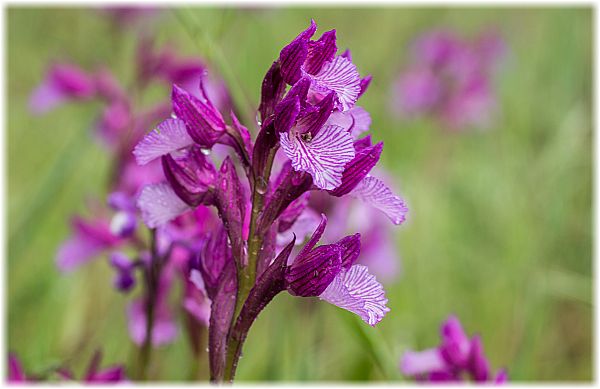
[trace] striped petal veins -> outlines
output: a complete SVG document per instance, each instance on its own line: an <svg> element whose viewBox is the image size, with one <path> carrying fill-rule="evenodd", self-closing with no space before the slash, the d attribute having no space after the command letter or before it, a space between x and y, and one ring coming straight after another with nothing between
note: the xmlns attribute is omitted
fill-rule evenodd
<svg viewBox="0 0 600 389"><path fill-rule="evenodd" d="M342 176L346 163L353 159L355 155L352 136L340 126L329 125L322 128L315 137L311 139L309 134L301 134L293 130L287 133L282 133L280 139L282 149L286 156L291 160L293 168L297 171L305 171L313 177L314 184L321 189L332 190L342 184Z"/></svg>

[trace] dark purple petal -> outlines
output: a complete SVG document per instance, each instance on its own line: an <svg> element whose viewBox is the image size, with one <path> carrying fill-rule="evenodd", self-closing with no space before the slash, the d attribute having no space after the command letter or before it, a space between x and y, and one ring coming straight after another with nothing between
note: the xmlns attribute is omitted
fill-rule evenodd
<svg viewBox="0 0 600 389"><path fill-rule="evenodd" d="M173 109L178 118L185 122L188 133L195 142L202 147L207 148L211 148L221 136L225 130L225 123L221 115L209 100L197 98L176 85L173 85L172 97Z"/></svg>
<svg viewBox="0 0 600 389"><path fill-rule="evenodd" d="M360 91L358 95L359 98L365 93L369 86L372 80L372 76L370 75L368 75L366 76L360 80Z"/></svg>
<svg viewBox="0 0 600 389"><path fill-rule="evenodd" d="M155 159L180 149L188 147L194 143L193 139L189 135L184 121L177 119L167 119L158 125L156 129L147 134L136 146L133 151L138 164L143 165Z"/></svg>
<svg viewBox="0 0 600 389"><path fill-rule="evenodd" d="M252 155L252 165L255 177L261 177L266 166L269 155L271 151L277 144L278 140L275 131L274 120L268 120L261 128L257 136Z"/></svg>
<svg viewBox="0 0 600 389"><path fill-rule="evenodd" d="M165 176L173 189L182 200L191 206L196 206L201 203L210 204L210 195L209 191L215 182L217 173L212 163L204 154L198 146L188 149L183 156L176 159L169 154L162 156L162 165Z"/></svg>
<svg viewBox="0 0 600 389"><path fill-rule="evenodd" d="M232 261L232 257L231 248L228 244L228 239L227 232L222 226L213 232L203 248L200 260L200 269L208 296L211 300L215 298L219 280L222 272L228 262Z"/></svg>
<svg viewBox="0 0 600 389"><path fill-rule="evenodd" d="M285 92L286 84L283 79L280 68L279 61L275 61L267 72L262 82L261 95L261 100L259 110L261 117L261 121L264 122L270 115L274 113L275 106L281 101Z"/></svg>
<svg viewBox="0 0 600 389"><path fill-rule="evenodd" d="M301 106L303 108L307 107L307 103L308 93L310 89L311 83L311 79L308 77L303 77L297 81L290 89L286 94L284 99L291 99L296 96L297 96Z"/></svg>
<svg viewBox="0 0 600 389"><path fill-rule="evenodd" d="M290 267L285 276L287 288L291 294L304 297L318 296L326 289L341 269L341 247L335 244L320 246L306 253L300 253Z"/></svg>
<svg viewBox="0 0 600 389"><path fill-rule="evenodd" d="M236 300L234 297L237 292L237 286L236 269L233 261L229 261L221 273L214 299L212 299L211 312L209 328L209 360L211 375L211 381L215 381L222 380L224 372L225 364L227 337L233 316Z"/></svg>
<svg viewBox="0 0 600 389"><path fill-rule="evenodd" d="M293 85L302 76L302 67L308 55L308 42L316 30L316 25L313 19L311 20L311 25L306 30L301 33L288 45L283 48L280 53L279 61L283 78L288 84Z"/></svg>
<svg viewBox="0 0 600 389"><path fill-rule="evenodd" d="M345 269L349 269L356 261L360 253L361 247L361 233L355 233L357 234L347 236L343 238L336 243L340 246L342 250L341 254L342 266Z"/></svg>
<svg viewBox="0 0 600 389"><path fill-rule="evenodd" d="M373 275L369 274L367 267L362 265L353 265L347 270L343 268L330 284L319 297L323 300L354 313L361 317L361 319L371 326L375 326L390 310L386 305L388 300L385 296L385 292L382 285L378 282Z"/></svg>
<svg viewBox="0 0 600 389"><path fill-rule="evenodd" d="M216 199L218 208L231 242L232 250L234 258L243 262L245 254L243 248L243 223L246 213L250 211L246 209L246 202L242 185L239 179L234 165L229 157L226 157L221 166L217 179L216 188Z"/></svg>
<svg viewBox="0 0 600 389"><path fill-rule="evenodd" d="M334 108L335 97L335 93L331 92L316 105L313 110L298 118L296 126L300 133L310 133L313 138L317 136L318 133L328 120Z"/></svg>
<svg viewBox="0 0 600 389"><path fill-rule="evenodd" d="M344 171L342 175L342 182L340 186L328 193L334 196L339 197L349 193L366 177L379 160L383 147L383 142L380 142L373 146L365 148L360 151L356 152L356 156L350 162L346 163Z"/></svg>
<svg viewBox="0 0 600 389"><path fill-rule="evenodd" d="M354 147L357 153L363 150L364 149L372 146L371 137L371 135L367 135L367 136L358 140L354 142Z"/></svg>
<svg viewBox="0 0 600 389"><path fill-rule="evenodd" d="M281 103L276 106L275 111L275 116L274 123L275 129L277 133L283 132L287 132L291 129L294 124L299 113L301 108L300 103L298 96L294 96L291 98L286 97Z"/></svg>
<svg viewBox="0 0 600 389"><path fill-rule="evenodd" d="M306 72L314 75L320 71L324 63L329 62L333 60L337 51L336 40L336 30L326 31L317 41L310 41L308 44L308 53L304 68Z"/></svg>

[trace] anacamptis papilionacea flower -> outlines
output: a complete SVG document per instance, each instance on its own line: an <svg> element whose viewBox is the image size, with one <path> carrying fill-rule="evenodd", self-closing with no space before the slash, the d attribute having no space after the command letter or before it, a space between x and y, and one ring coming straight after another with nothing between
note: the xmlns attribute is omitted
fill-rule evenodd
<svg viewBox="0 0 600 389"><path fill-rule="evenodd" d="M229 125L204 92L198 98L174 84L171 96L173 115L162 122L136 146L134 153L139 164L145 164L157 158L162 158L165 182L144 187L137 203L149 228L157 228L172 219L201 205L216 207L222 223L206 242L210 250L203 250L190 279L212 300L209 328L209 342L211 377L213 381L232 381L247 332L260 311L280 292L286 290L292 295L304 297L314 296L355 313L371 326L376 325L389 310L383 287L364 265L355 264L360 252L360 234L346 236L334 243L318 245L328 220L323 214L316 230L303 233L297 225L292 239L283 245L277 243L277 237L293 228L296 222L307 209L310 192L323 191L334 197L355 196L388 216L394 224L403 223L407 210L402 199L394 194L381 180L368 174L380 159L383 143L372 144L370 136L358 137L369 129L370 115L355 103L370 84L370 76L361 78L348 50L337 56L336 30L327 31L317 40L311 40L317 25L311 20L311 25L283 49L264 77L261 94L259 132L255 140L231 111ZM309 236L309 241L294 255L290 256L296 243ZM225 156L218 170L213 163L220 156ZM242 174L248 181L239 180Z"/></svg>

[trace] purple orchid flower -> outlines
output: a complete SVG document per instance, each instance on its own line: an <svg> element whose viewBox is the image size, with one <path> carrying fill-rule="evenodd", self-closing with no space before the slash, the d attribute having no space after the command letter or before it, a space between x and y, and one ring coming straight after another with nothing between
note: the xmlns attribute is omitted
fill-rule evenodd
<svg viewBox="0 0 600 389"><path fill-rule="evenodd" d="M506 45L497 33L490 31L482 33L474 41L468 41L447 30L434 30L424 34L415 40L412 49L412 62L398 78L393 87L392 111L401 117L433 116L447 128L455 130L471 127L487 128L491 125L498 108L492 84L492 77L497 65L506 52Z"/></svg>
<svg viewBox="0 0 600 389"><path fill-rule="evenodd" d="M467 375L472 381L480 383L488 382L503 383L508 379L506 371L501 368L494 377L490 371L489 363L484 355L480 337L476 335L469 339L464 332L458 319L454 316L450 316L441 326L442 344L438 347L418 352L410 351L405 352L400 363L400 369L404 375L413 377L423 381L463 381Z"/></svg>
<svg viewBox="0 0 600 389"><path fill-rule="evenodd" d="M30 98L29 105L31 112L35 114L43 114L68 101L87 100L91 99L94 95L96 91L93 77L74 65L66 63L55 64L51 67L42 83L34 90Z"/></svg>
<svg viewBox="0 0 600 389"><path fill-rule="evenodd" d="M331 244L316 246L325 231L326 219L307 208L311 191L319 191L335 199L348 195L360 199L381 211L395 224L403 223L407 209L402 199L394 194L381 180L370 175L382 152L383 143L372 144L370 136L358 139L370 126L370 115L355 103L368 87L370 76L361 79L348 51L338 56L334 30L327 32L317 41L310 40L316 29L315 22L283 49L263 79L260 109L261 128L254 142L247 130L232 113L230 125L200 83L200 96L195 96L174 84L171 99L174 115L161 123L135 146L133 153L141 167L161 160L165 180L142 188L136 200L146 226L159 230L198 208L215 207L222 224L207 232L198 255L199 260L191 268L189 278L199 296L195 302L206 304L186 307L199 320L208 319L211 376L213 381L232 380L245 338L252 323L263 308L279 293L285 290L296 296L317 297L354 313L371 326L376 325L389 310L383 288L365 266L356 264L360 253L360 234L349 235ZM293 260L289 260L293 247L312 233ZM226 153L218 166L215 154ZM247 184L239 178L242 173L247 179ZM213 148L222 148L218 153L212 153ZM210 315L205 314L210 300ZM271 172L278 172L272 181Z"/></svg>

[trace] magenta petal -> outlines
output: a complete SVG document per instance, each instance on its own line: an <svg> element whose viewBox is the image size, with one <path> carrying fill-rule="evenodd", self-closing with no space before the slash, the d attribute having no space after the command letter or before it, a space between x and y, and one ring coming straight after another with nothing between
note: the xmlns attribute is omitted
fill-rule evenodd
<svg viewBox="0 0 600 389"><path fill-rule="evenodd" d="M355 233L357 234L347 236L338 241L337 243L342 249L342 267L345 269L349 269L354 263L357 260L361 250L361 233Z"/></svg>
<svg viewBox="0 0 600 389"><path fill-rule="evenodd" d="M26 377L23 369L19 360L13 353L9 353L9 361L8 382L11 383L26 382Z"/></svg>
<svg viewBox="0 0 600 389"><path fill-rule="evenodd" d="M494 383L499 384L503 384L507 382L508 380L508 375L505 369L500 369L497 373L495 378L494 379Z"/></svg>
<svg viewBox="0 0 600 389"><path fill-rule="evenodd" d="M476 382L486 382L488 379L490 374L489 367L489 363L486 358L484 354L483 347L479 336L474 336L471 341L471 348L469 368L473 377Z"/></svg>
<svg viewBox="0 0 600 389"><path fill-rule="evenodd" d="M147 226L151 228L155 228L165 223L190 210L190 206L180 199L168 183L164 182L163 183L148 185L143 188L137 200L137 204L142 214L142 218Z"/></svg>
<svg viewBox="0 0 600 389"><path fill-rule="evenodd" d="M310 41L308 45L308 54L304 65L305 71L311 74L315 74L320 71L324 64L333 60L337 51L336 40L336 30L331 30L322 34L322 36L316 41Z"/></svg>
<svg viewBox="0 0 600 389"><path fill-rule="evenodd" d="M202 147L211 148L217 141L225 131L225 123L221 115L211 102L205 98L201 99L194 96L176 85L173 85L172 97L173 109L178 118L185 122L187 130L191 138Z"/></svg>
<svg viewBox="0 0 600 389"><path fill-rule="evenodd" d="M163 155L170 153L179 149L187 147L193 144L193 140L188 134L184 121L177 119L167 119L158 125L156 129L147 134L136 146L133 151L138 164L143 165Z"/></svg>
<svg viewBox="0 0 600 389"><path fill-rule="evenodd" d="M388 300L385 296L385 292L382 285L378 282L373 275L369 274L367 267L362 265L353 265L349 270L343 269L319 297L323 300L354 313L361 317L361 319L370 325L375 326L390 310L386 305Z"/></svg>
<svg viewBox="0 0 600 389"><path fill-rule="evenodd" d="M308 55L308 42L317 29L316 23L311 19L311 25L301 33L288 45L283 48L280 53L279 60L283 77L288 84L292 85L298 81L302 74L302 70L301 69Z"/></svg>
<svg viewBox="0 0 600 389"><path fill-rule="evenodd" d="M408 209L401 198L393 194L389 188L380 180L374 177L370 176L364 178L351 193L354 196L360 199L366 203L380 210L395 224L401 224L405 220Z"/></svg>
<svg viewBox="0 0 600 389"><path fill-rule="evenodd" d="M358 186L375 166L379 160L383 147L383 142L380 142L374 146L364 148L356 151L356 155L351 161L346 164L342 177L342 184L334 190L329 192L332 195L338 197L348 194Z"/></svg>
<svg viewBox="0 0 600 389"><path fill-rule="evenodd" d="M412 351L406 351L401 358L400 367L402 374L409 376L414 376L439 371L443 371L448 367L437 348L430 349L418 352Z"/></svg>
<svg viewBox="0 0 600 389"><path fill-rule="evenodd" d="M294 295L305 297L318 296L325 290L340 271L341 267L341 247L335 244L319 246L307 253L297 256L285 276L288 291Z"/></svg>
<svg viewBox="0 0 600 389"><path fill-rule="evenodd" d="M281 134L280 141L283 152L291 160L294 170L308 172L313 178L314 184L321 189L331 190L337 188L342 182L342 176L345 164L354 158L355 152L351 135L338 126L329 125L322 128L315 137L311 139L303 134L293 132Z"/></svg>
<svg viewBox="0 0 600 389"><path fill-rule="evenodd" d="M313 82L310 89L321 95L325 95L332 91L336 92L337 100L337 106L341 111L346 111L352 108L357 100L361 89L360 85L361 81L360 76L355 65L344 57L338 56L331 62L324 65L320 72L312 78Z"/></svg>
<svg viewBox="0 0 600 389"><path fill-rule="evenodd" d="M279 61L275 61L267 72L263 80L261 90L261 100L259 108L259 111L261 115L261 120L264 122L270 115L274 113L274 107L282 100L286 88L286 84L282 76Z"/></svg>
<svg viewBox="0 0 600 389"><path fill-rule="evenodd" d="M56 87L51 80L46 79L33 91L29 99L29 108L32 113L38 115L46 113L59 106L69 98L63 91Z"/></svg>

